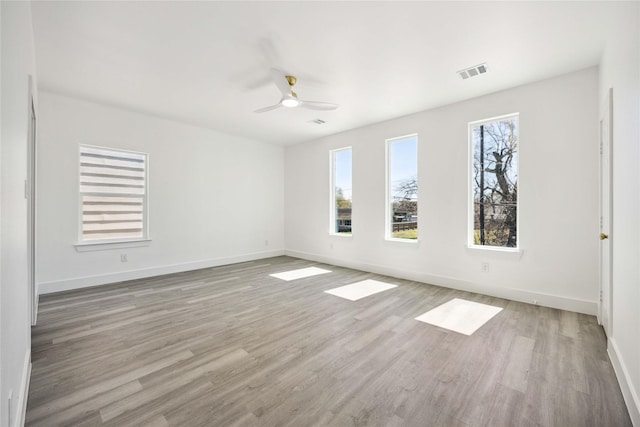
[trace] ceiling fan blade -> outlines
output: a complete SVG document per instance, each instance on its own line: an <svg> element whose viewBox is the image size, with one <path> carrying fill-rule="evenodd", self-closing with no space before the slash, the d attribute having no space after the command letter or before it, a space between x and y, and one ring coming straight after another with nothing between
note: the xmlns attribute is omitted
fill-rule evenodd
<svg viewBox="0 0 640 427"><path fill-rule="evenodd" d="M308 109L317 110L334 110L338 108L337 104L323 102L311 101L300 101L300 107L303 107Z"/></svg>
<svg viewBox="0 0 640 427"><path fill-rule="evenodd" d="M273 80L276 85L283 95L286 96L291 95L292 89L287 80L283 71L273 68L271 70Z"/></svg>
<svg viewBox="0 0 640 427"><path fill-rule="evenodd" d="M277 104L270 106L259 109L254 111L256 113L261 113L269 111L282 107L282 105L280 104Z"/></svg>

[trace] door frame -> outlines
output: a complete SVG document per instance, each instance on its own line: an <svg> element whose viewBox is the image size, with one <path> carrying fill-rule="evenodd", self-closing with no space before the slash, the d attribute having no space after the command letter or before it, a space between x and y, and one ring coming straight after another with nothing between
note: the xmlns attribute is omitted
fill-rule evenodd
<svg viewBox="0 0 640 427"><path fill-rule="evenodd" d="M609 235L607 241L601 241L599 245L599 286L598 319L608 337L612 336L613 330L613 306L612 302L613 290L613 270L612 265L613 253L613 192L613 89L609 87L602 105L603 107L599 123L600 131L600 154L599 159L600 167L599 182L600 186L599 197L599 224L600 232ZM606 183L605 179L604 162L607 158L608 174ZM604 215L608 215L608 230L604 226ZM608 191L608 205L605 207L605 191ZM606 137L608 142L605 154L604 141ZM605 256L609 258L605 268Z"/></svg>
<svg viewBox="0 0 640 427"><path fill-rule="evenodd" d="M25 184L25 196L27 200L27 253L30 319L32 325L36 325L39 296L36 284L36 187L37 167L36 156L37 122L34 95L35 90L33 77L29 75L28 121L27 162L27 178Z"/></svg>

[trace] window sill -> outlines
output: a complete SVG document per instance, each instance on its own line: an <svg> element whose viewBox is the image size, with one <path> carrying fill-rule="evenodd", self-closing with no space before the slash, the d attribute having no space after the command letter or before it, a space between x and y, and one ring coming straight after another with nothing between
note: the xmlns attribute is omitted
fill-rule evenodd
<svg viewBox="0 0 640 427"><path fill-rule="evenodd" d="M107 250L122 249L138 247L145 247L150 245L152 239L142 239L140 240L128 241L106 242L77 243L74 245L77 252L86 252Z"/></svg>
<svg viewBox="0 0 640 427"><path fill-rule="evenodd" d="M488 255L506 258L515 259L520 259L524 253L523 249L513 248L493 247L472 245L467 244L466 247L468 253L476 255Z"/></svg>
<svg viewBox="0 0 640 427"><path fill-rule="evenodd" d="M330 236L337 237L348 238L352 238L353 236L353 234L351 233L329 233Z"/></svg>
<svg viewBox="0 0 640 427"><path fill-rule="evenodd" d="M419 244L420 240L418 239L413 239L393 238L385 238L386 243L387 242L394 243L398 243Z"/></svg>

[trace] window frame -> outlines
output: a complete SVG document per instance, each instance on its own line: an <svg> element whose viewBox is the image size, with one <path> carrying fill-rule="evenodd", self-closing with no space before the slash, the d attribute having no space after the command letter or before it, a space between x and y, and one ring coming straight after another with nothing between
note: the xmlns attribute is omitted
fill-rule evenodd
<svg viewBox="0 0 640 427"><path fill-rule="evenodd" d="M390 147L393 143L406 139L415 138L416 142L416 179L419 184L419 137L418 132L396 137L385 139L385 230L384 237L386 241L395 242L413 243L414 244L420 242L420 233L419 214L418 217L418 237L415 239L392 237L392 224L391 220L392 212L392 199L390 180L391 171L390 170L391 162ZM418 207L420 198L419 196L420 188L418 184L418 191L416 194Z"/></svg>
<svg viewBox="0 0 640 427"><path fill-rule="evenodd" d="M149 153L123 149L89 144L78 144L77 153L77 210L78 214L77 223L77 241L75 245L77 252L93 251L107 249L117 249L133 247L147 246L151 240L149 233ZM83 195L93 195L98 194L109 197L109 196L122 195L117 193L99 193L85 192L81 191L81 154L83 148L102 150L116 154L125 153L144 156L144 192L142 195L142 236L138 237L125 237L102 239L97 239L85 240L83 237Z"/></svg>
<svg viewBox="0 0 640 427"><path fill-rule="evenodd" d="M468 132L467 141L468 156L467 169L468 176L467 181L468 188L467 201L468 208L467 221L467 248L475 250L514 253L521 253L520 212L520 203L521 195L519 192L516 202L516 246L514 247L483 245L478 245L474 243L475 221L473 172L473 159L474 155L473 138L473 128L484 124L513 118L517 118L518 126L518 144L521 140L520 135L520 112L506 114L469 122L467 128ZM520 165L519 148L517 168L518 182L520 181Z"/></svg>
<svg viewBox="0 0 640 427"><path fill-rule="evenodd" d="M336 222L338 218L336 218L337 209L336 202L336 157L335 155L339 152L346 151L351 151L351 184L353 188L353 146L346 146L339 148L329 150L329 186L330 184L329 193L329 205L330 209L329 216L329 235L333 236L348 237L353 237L353 224L350 233L344 232L341 233L336 230ZM352 211L352 215L351 222L353 218L353 208ZM353 197L351 197L351 201L353 204Z"/></svg>

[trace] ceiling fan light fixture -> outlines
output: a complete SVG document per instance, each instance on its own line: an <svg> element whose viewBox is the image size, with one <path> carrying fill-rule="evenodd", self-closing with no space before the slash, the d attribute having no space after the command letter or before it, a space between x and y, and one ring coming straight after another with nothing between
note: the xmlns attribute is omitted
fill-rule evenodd
<svg viewBox="0 0 640 427"><path fill-rule="evenodd" d="M281 101L281 104L282 106L290 108L297 107L300 103L298 99L291 97L287 98L283 98Z"/></svg>
<svg viewBox="0 0 640 427"><path fill-rule="evenodd" d="M317 110L326 111L338 109L338 104L323 102L304 100L305 101L298 99L297 94L292 90L297 80L294 76L286 75L283 71L273 68L271 72L273 80L282 95L281 100L276 104L253 111L256 113L262 113L282 107L291 108L301 107L312 110Z"/></svg>

